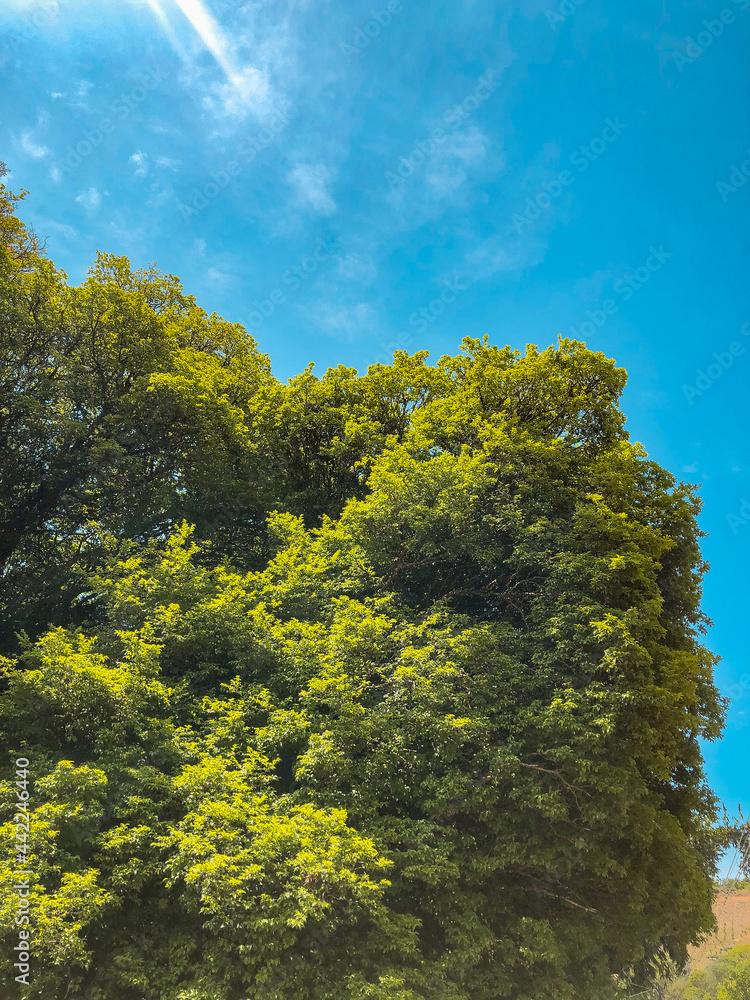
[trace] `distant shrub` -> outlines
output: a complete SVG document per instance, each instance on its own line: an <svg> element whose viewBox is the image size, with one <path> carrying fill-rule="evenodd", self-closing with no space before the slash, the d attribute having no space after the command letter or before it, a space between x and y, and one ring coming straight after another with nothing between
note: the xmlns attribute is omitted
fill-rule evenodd
<svg viewBox="0 0 750 1000"><path fill-rule="evenodd" d="M694 970L688 975L675 983L669 995L669 1000L750 1000L750 945L741 945L713 958L705 970Z"/></svg>

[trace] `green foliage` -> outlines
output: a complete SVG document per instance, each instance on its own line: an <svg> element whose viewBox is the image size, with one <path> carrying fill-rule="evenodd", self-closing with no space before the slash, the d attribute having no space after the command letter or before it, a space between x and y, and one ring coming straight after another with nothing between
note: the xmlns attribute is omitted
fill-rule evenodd
<svg viewBox="0 0 750 1000"><path fill-rule="evenodd" d="M734 971L729 975L725 981L721 983L717 991L717 996L718 1000L750 1000L750 965L747 964Z"/></svg>
<svg viewBox="0 0 750 1000"><path fill-rule="evenodd" d="M0 544L6 629L27 629L32 639L6 637L0 722L2 760L30 757L32 924L38 939L28 997L127 1000L587 1000L616 994L617 980L642 982L661 960L683 963L688 945L712 927L716 802L704 779L699 741L720 735L724 707L711 680L715 657L704 648L697 496L628 441L618 401L626 375L604 356L571 341L522 353L473 339L431 367L424 352L360 374L341 366L318 378L309 369L283 387L243 329L201 312L173 278L104 255L78 290L43 259L5 279L0 330L4 371L25 393L6 397ZM0 911L8 975L14 928L10 906Z"/></svg>
<svg viewBox="0 0 750 1000"><path fill-rule="evenodd" d="M670 1000L746 1000L750 995L750 946L735 946L725 953L715 956L704 970L695 969L688 975L677 981L669 993Z"/></svg>

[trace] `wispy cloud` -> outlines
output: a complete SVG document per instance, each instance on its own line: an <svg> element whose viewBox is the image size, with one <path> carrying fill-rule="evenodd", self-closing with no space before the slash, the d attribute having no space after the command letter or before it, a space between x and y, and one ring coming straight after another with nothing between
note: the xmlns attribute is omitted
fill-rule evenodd
<svg viewBox="0 0 750 1000"><path fill-rule="evenodd" d="M210 53L227 78L222 83L214 84L204 98L204 102L213 113L234 117L241 117L248 113L259 113L266 108L270 93L269 77L265 70L255 65L243 65L237 54L236 40L227 37L219 24L201 0L174 0L197 35L202 47ZM190 56L165 11L160 0L148 0L149 5L173 48L186 65L191 66ZM191 68L197 76L199 69L193 64Z"/></svg>
<svg viewBox="0 0 750 1000"><path fill-rule="evenodd" d="M101 204L101 194L97 188L93 186L87 190L78 195L75 200L77 203L81 204L88 214L95 214Z"/></svg>
<svg viewBox="0 0 750 1000"><path fill-rule="evenodd" d="M152 183L150 186L150 194L145 203L147 208L152 209L159 209L164 206L176 202L176 196L173 188L171 184L162 185L158 183Z"/></svg>
<svg viewBox="0 0 750 1000"><path fill-rule="evenodd" d="M42 110L37 113L37 122L35 126L24 128L14 142L15 147L25 156L37 160L42 159L48 155L50 150L40 142L41 136L46 130L50 120L49 112Z"/></svg>
<svg viewBox="0 0 750 1000"><path fill-rule="evenodd" d="M361 336L372 332L376 324L376 311L370 303L361 302L350 305L326 302L315 307L312 311L313 320L321 331L329 336L343 337L348 340L354 340Z"/></svg>
<svg viewBox="0 0 750 1000"><path fill-rule="evenodd" d="M37 227L39 232L46 236L51 233L60 236L67 241L71 240L77 237L77 230L71 226L48 218L44 218L39 220Z"/></svg>
<svg viewBox="0 0 750 1000"><path fill-rule="evenodd" d="M337 206L328 190L330 175L324 164L302 164L291 171L287 176L287 180L295 190L298 201L303 205L323 215L331 215L337 210Z"/></svg>
<svg viewBox="0 0 750 1000"><path fill-rule="evenodd" d="M147 155L141 151L137 151L129 157L128 163L132 166L136 177L141 178L147 175L149 168Z"/></svg>
<svg viewBox="0 0 750 1000"><path fill-rule="evenodd" d="M209 283L218 286L222 286L230 279L231 275L214 267L210 267L206 273L206 278Z"/></svg>
<svg viewBox="0 0 750 1000"><path fill-rule="evenodd" d="M496 274L517 272L536 265L544 259L547 249L546 237L534 234L519 235L508 233L504 237L492 236L482 242L464 256L474 281L489 278Z"/></svg>
<svg viewBox="0 0 750 1000"><path fill-rule="evenodd" d="M441 148L427 169L424 180L436 198L442 198L450 195L468 179L467 168L485 158L489 142L480 129L475 127L466 131L457 133L450 137L445 147Z"/></svg>
<svg viewBox="0 0 750 1000"><path fill-rule="evenodd" d="M218 85L215 90L220 103L220 109L223 113L232 117L242 116L248 112L260 112L267 106L270 95L270 87L268 78L266 73L252 66L248 66L233 74L229 81Z"/></svg>
<svg viewBox="0 0 750 1000"><path fill-rule="evenodd" d="M25 154L34 159L39 159L43 158L49 154L49 149L36 141L34 137L34 133L32 129L27 129L22 132L20 139L20 145L21 149Z"/></svg>

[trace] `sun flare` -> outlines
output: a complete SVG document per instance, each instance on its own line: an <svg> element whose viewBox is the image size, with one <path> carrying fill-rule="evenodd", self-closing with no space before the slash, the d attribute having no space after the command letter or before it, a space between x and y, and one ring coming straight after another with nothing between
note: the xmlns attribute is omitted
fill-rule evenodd
<svg viewBox="0 0 750 1000"><path fill-rule="evenodd" d="M200 0L175 0L175 1L200 37L204 45L212 54L231 81L235 78L236 72L228 53L228 45L219 26Z"/></svg>

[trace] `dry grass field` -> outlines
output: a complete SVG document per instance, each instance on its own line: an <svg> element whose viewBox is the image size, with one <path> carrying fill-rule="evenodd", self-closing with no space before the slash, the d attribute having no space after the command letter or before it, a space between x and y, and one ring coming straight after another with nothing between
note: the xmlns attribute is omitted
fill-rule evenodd
<svg viewBox="0 0 750 1000"><path fill-rule="evenodd" d="M750 945L750 892L746 891L732 894L720 894L714 905L714 911L717 917L718 927L717 932L696 948L692 949L690 957L690 965L692 969L702 969L713 956L727 951L736 945Z"/></svg>

